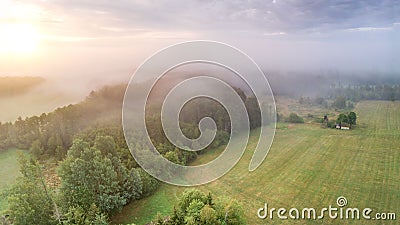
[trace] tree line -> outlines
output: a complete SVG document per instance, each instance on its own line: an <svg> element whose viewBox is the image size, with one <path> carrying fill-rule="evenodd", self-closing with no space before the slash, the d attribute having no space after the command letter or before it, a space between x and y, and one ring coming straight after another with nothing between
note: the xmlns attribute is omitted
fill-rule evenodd
<svg viewBox="0 0 400 225"><path fill-rule="evenodd" d="M356 102L363 100L386 100L391 101L400 100L400 84L365 84L361 85L332 85L327 96L331 99L335 99L339 96L343 96L347 99L351 101Z"/></svg>
<svg viewBox="0 0 400 225"><path fill-rule="evenodd" d="M57 109L53 112L23 119L19 118L13 123L0 123L0 150L5 150L13 147L21 149L29 149L33 159L21 159L21 176L8 192L9 209L6 213L9 223L18 224L107 224L109 216L120 211L122 207L130 202L152 194L158 188L158 182L139 167L132 156L126 143L121 123L121 111L125 85L105 86L98 91L93 91L83 102ZM158 107L151 108L146 116L146 123L151 139L159 152L166 158L175 163L186 165L196 159L197 155L214 148L226 144L229 139L230 125L229 116L224 108L218 102L212 102L208 99L202 99L188 103L181 113L180 123L183 133L190 138L197 138L200 134L198 127L199 120L206 116L212 117L216 122L218 129L216 137L209 147L199 152L190 152L177 148L169 142L162 130ZM52 189L45 183L41 163L50 160L58 161L57 175L61 180L61 186ZM260 110L254 98L246 96L240 89L236 89L246 106L250 119L251 129L261 125L259 114ZM219 216L217 208L212 208ZM135 146L142 146L138 141ZM238 224L233 222L225 224ZM194 221L198 221L197 216Z"/></svg>

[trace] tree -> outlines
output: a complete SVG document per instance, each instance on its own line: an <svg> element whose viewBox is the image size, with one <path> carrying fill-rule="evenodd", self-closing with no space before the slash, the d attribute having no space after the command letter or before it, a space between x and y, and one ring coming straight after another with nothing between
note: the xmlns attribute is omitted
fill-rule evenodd
<svg viewBox="0 0 400 225"><path fill-rule="evenodd" d="M78 158L67 156L66 160L61 163L59 169L59 175L61 179L61 184L60 191L63 199L67 206L79 206L87 210L93 203L97 205L102 212L109 212L115 209L121 208L126 202L121 195L117 179L117 173L115 172L110 159L102 156L100 151L92 148L88 148L83 150Z"/></svg>
<svg viewBox="0 0 400 225"><path fill-rule="evenodd" d="M147 172L142 169L139 169L139 172L142 183L142 197L145 197L150 195L156 191L159 185L159 184L158 180L153 177L147 173Z"/></svg>
<svg viewBox="0 0 400 225"><path fill-rule="evenodd" d="M168 160L176 164L183 164L180 161L178 156L176 152L174 151L168 151L165 155L164 157Z"/></svg>
<svg viewBox="0 0 400 225"><path fill-rule="evenodd" d="M206 205L201 209L200 214L200 223L206 225L212 225L219 224L218 220L217 219L217 214L215 210L210 205Z"/></svg>
<svg viewBox="0 0 400 225"><path fill-rule="evenodd" d="M14 225L23 224L29 224L46 225L57 224L57 219L54 215L58 215L58 210L53 200L53 194L48 189L44 181L42 170L38 162L31 159L27 159L21 156L20 157L19 161L20 167L21 177L18 177L16 183L11 188L8 194L9 211L10 217Z"/></svg>
<svg viewBox="0 0 400 225"><path fill-rule="evenodd" d="M352 125L356 125L357 117L356 113L354 112L350 112L348 116L349 123Z"/></svg>
<svg viewBox="0 0 400 225"><path fill-rule="evenodd" d="M55 156L57 160L61 160L65 157L66 153L66 152L63 147L64 146L60 146L60 145L56 147L54 156Z"/></svg>
<svg viewBox="0 0 400 225"><path fill-rule="evenodd" d="M246 220L245 219L243 210L241 206L237 200L228 198L227 197L224 197L217 199L214 209L216 210L218 219L221 221L221 224L232 225L241 225L246 224Z"/></svg>
<svg viewBox="0 0 400 225"><path fill-rule="evenodd" d="M30 150L33 156L39 159L41 158L44 152L43 146L42 145L40 141L41 140L35 140L32 144Z"/></svg>
<svg viewBox="0 0 400 225"><path fill-rule="evenodd" d="M236 200L228 198L218 198L215 202L210 192L208 195L196 189L190 189L185 191L184 191L178 202L178 207L174 207L174 211L171 217L164 217L167 219L161 219L158 216L152 224L160 224L175 225L179 224L190 225L241 225L246 224L243 211L240 205Z"/></svg>
<svg viewBox="0 0 400 225"><path fill-rule="evenodd" d="M107 215L104 214L99 212L99 210L95 204L92 204L90 208L88 210L84 210L82 207L78 206L74 207L74 206L69 207L68 211L65 215L65 219L63 220L63 224L87 225L107 225L108 223L108 219Z"/></svg>
<svg viewBox="0 0 400 225"><path fill-rule="evenodd" d="M185 223L184 221L184 217L181 212L182 211L177 210L175 206L174 205L174 210L172 216L171 215L169 222L168 220L168 224L175 225L179 224L183 224Z"/></svg>
<svg viewBox="0 0 400 225"><path fill-rule="evenodd" d="M203 208L205 205L205 203L200 199L193 199L189 204L189 205L186 209L186 214L184 218L186 224L191 225L195 225L200 224L200 213Z"/></svg>
<svg viewBox="0 0 400 225"><path fill-rule="evenodd" d="M94 148L97 148L95 149L100 150L103 155L111 154L113 156L117 156L116 144L114 140L111 136L96 136L94 143Z"/></svg>
<svg viewBox="0 0 400 225"><path fill-rule="evenodd" d="M339 114L339 115L336 121L337 124L348 123L349 123L349 120L347 115L343 113Z"/></svg>
<svg viewBox="0 0 400 225"><path fill-rule="evenodd" d="M100 212L108 213L120 209L132 199L137 199L141 197L142 191L142 187L141 178L139 172L135 169L128 170L117 157L113 157L109 151L105 157L96 147L100 144L96 142L92 148L88 143L81 140L77 139L69 151L65 160L60 164L59 171L59 175L61 179L61 184L60 191L63 202L65 202L65 207L74 206L78 206L87 209L94 203L99 208ZM100 139L107 140L111 143L102 143L108 146L112 146L112 142L110 138Z"/></svg>

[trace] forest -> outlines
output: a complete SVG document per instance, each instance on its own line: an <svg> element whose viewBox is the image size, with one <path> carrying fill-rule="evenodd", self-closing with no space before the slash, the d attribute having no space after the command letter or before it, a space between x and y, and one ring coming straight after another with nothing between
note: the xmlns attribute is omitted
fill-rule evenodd
<svg viewBox="0 0 400 225"><path fill-rule="evenodd" d="M31 153L32 159L21 157L20 163L22 177L18 178L16 183L4 194L8 196L9 208L3 216L11 224L25 224L29 221L35 224L108 224L108 217L121 210L123 206L133 201L150 195L156 191L159 182L139 167L130 153L125 140L121 122L121 114L123 98L126 85L106 86L97 91L92 91L85 100L78 104L65 106L50 113L24 118L19 117L14 123L0 123L0 152L11 148L26 149ZM216 138L207 148L198 152L189 152L177 148L170 143L162 131L159 107L150 103L146 120L149 135L157 149L164 157L173 162L185 165L195 160L198 155L225 144L229 141L230 123L229 117L223 106L216 102L209 99L197 99L184 106L181 113L180 122L183 133L190 138L197 138L200 134L197 124L205 116L210 116L215 120L218 128ZM236 90L246 105L249 114L251 128L256 128L260 125L259 109L253 97L247 97L241 89ZM57 166L57 175L60 180L60 186L51 188L45 183L43 166L51 162L55 162ZM191 218L196 220L196 224L200 218ZM242 224L233 222L227 224ZM140 147L140 142L135 144ZM215 210L211 208L206 210Z"/></svg>

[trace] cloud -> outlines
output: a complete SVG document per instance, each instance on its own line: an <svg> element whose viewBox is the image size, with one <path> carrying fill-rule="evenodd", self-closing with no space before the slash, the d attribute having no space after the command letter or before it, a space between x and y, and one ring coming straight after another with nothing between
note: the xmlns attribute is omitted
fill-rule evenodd
<svg viewBox="0 0 400 225"><path fill-rule="evenodd" d="M266 32L262 34L265 36L274 36L281 35L285 35L288 33L284 32Z"/></svg>
<svg viewBox="0 0 400 225"><path fill-rule="evenodd" d="M127 32L131 29L144 29L158 31L186 31L190 30L198 32L240 31L247 30L258 31L260 35L276 32L277 30L288 33L331 32L336 30L351 29L359 27L386 27L400 20L400 5L394 0L369 0L365 1L331 0L291 0L279 1L273 0L269 1L261 0L233 1L226 0L218 1L208 0L204 1L196 0L191 1L169 0L151 1L129 0L112 1L68 0L40 1L26 0L21 2L33 4L43 8L46 21L58 21L63 20L66 27L82 35L87 35L91 33L97 35L115 33ZM105 28L118 28L120 32L104 29Z"/></svg>
<svg viewBox="0 0 400 225"><path fill-rule="evenodd" d="M183 41L197 39L209 39L228 43L242 50L252 57L264 70L291 71L322 71L326 69L346 71L400 72L400 4L390 0L257 0L122 0L115 1L103 0L0 0L0 14L0 23L11 21L22 15L21 20L32 22L44 38L39 47L39 54L29 61L24 59L12 59L8 56L0 56L0 74L36 74L42 76L66 77L88 86L130 76L136 67L153 53L164 47Z"/></svg>
<svg viewBox="0 0 400 225"><path fill-rule="evenodd" d="M362 31L360 32L367 31L390 31L394 29L391 27L358 27L356 28L350 28L345 30L350 31Z"/></svg>

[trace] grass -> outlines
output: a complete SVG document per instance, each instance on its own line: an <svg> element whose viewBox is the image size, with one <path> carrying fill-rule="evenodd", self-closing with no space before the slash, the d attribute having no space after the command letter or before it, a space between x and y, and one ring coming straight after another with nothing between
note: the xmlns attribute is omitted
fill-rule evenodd
<svg viewBox="0 0 400 225"><path fill-rule="evenodd" d="M16 177L20 176L19 175L19 171L18 156L20 154L26 154L26 151L14 149L8 149L10 150L0 152L0 178L1 176L0 183L0 192L5 190L6 189L15 182ZM0 211L5 210L7 206L7 202L6 199L5 199L0 196Z"/></svg>
<svg viewBox="0 0 400 225"><path fill-rule="evenodd" d="M257 141L256 131L252 132L249 146L239 163L227 174L214 182L197 187L206 192L210 191L216 196L227 196L238 199L242 203L248 224L286 224L291 223L306 224L361 224L397 224L393 221L335 220L327 218L315 221L303 220L278 220L275 214L275 219L262 221L256 217L257 210L267 202L270 207L300 208L313 207L319 209L332 205L336 207L336 199L340 196L345 196L348 201L348 207L356 207L362 209L368 207L377 212L395 212L400 215L400 102L367 101L359 103L354 110L358 115L358 125L354 130L346 131L322 128L318 125L308 124L294 124L277 130L274 142L269 154L263 164L256 171L248 172L248 165ZM167 185L162 185L161 189L156 194L141 201L134 202L124 209L114 222L123 223L134 222L138 224L144 224L156 215L158 208L162 214L171 212L176 201L175 195L186 189ZM206 162L215 157L222 148L213 152L205 153L199 157L199 162Z"/></svg>
<svg viewBox="0 0 400 225"><path fill-rule="evenodd" d="M160 188L152 195L143 199L134 202L123 208L122 212L117 215L113 217L113 222L117 224L124 223L128 223L145 224L152 220L158 214L165 216L171 214L173 211L172 203L176 202L177 198L176 191L173 186L170 186L166 184L162 184Z"/></svg>

